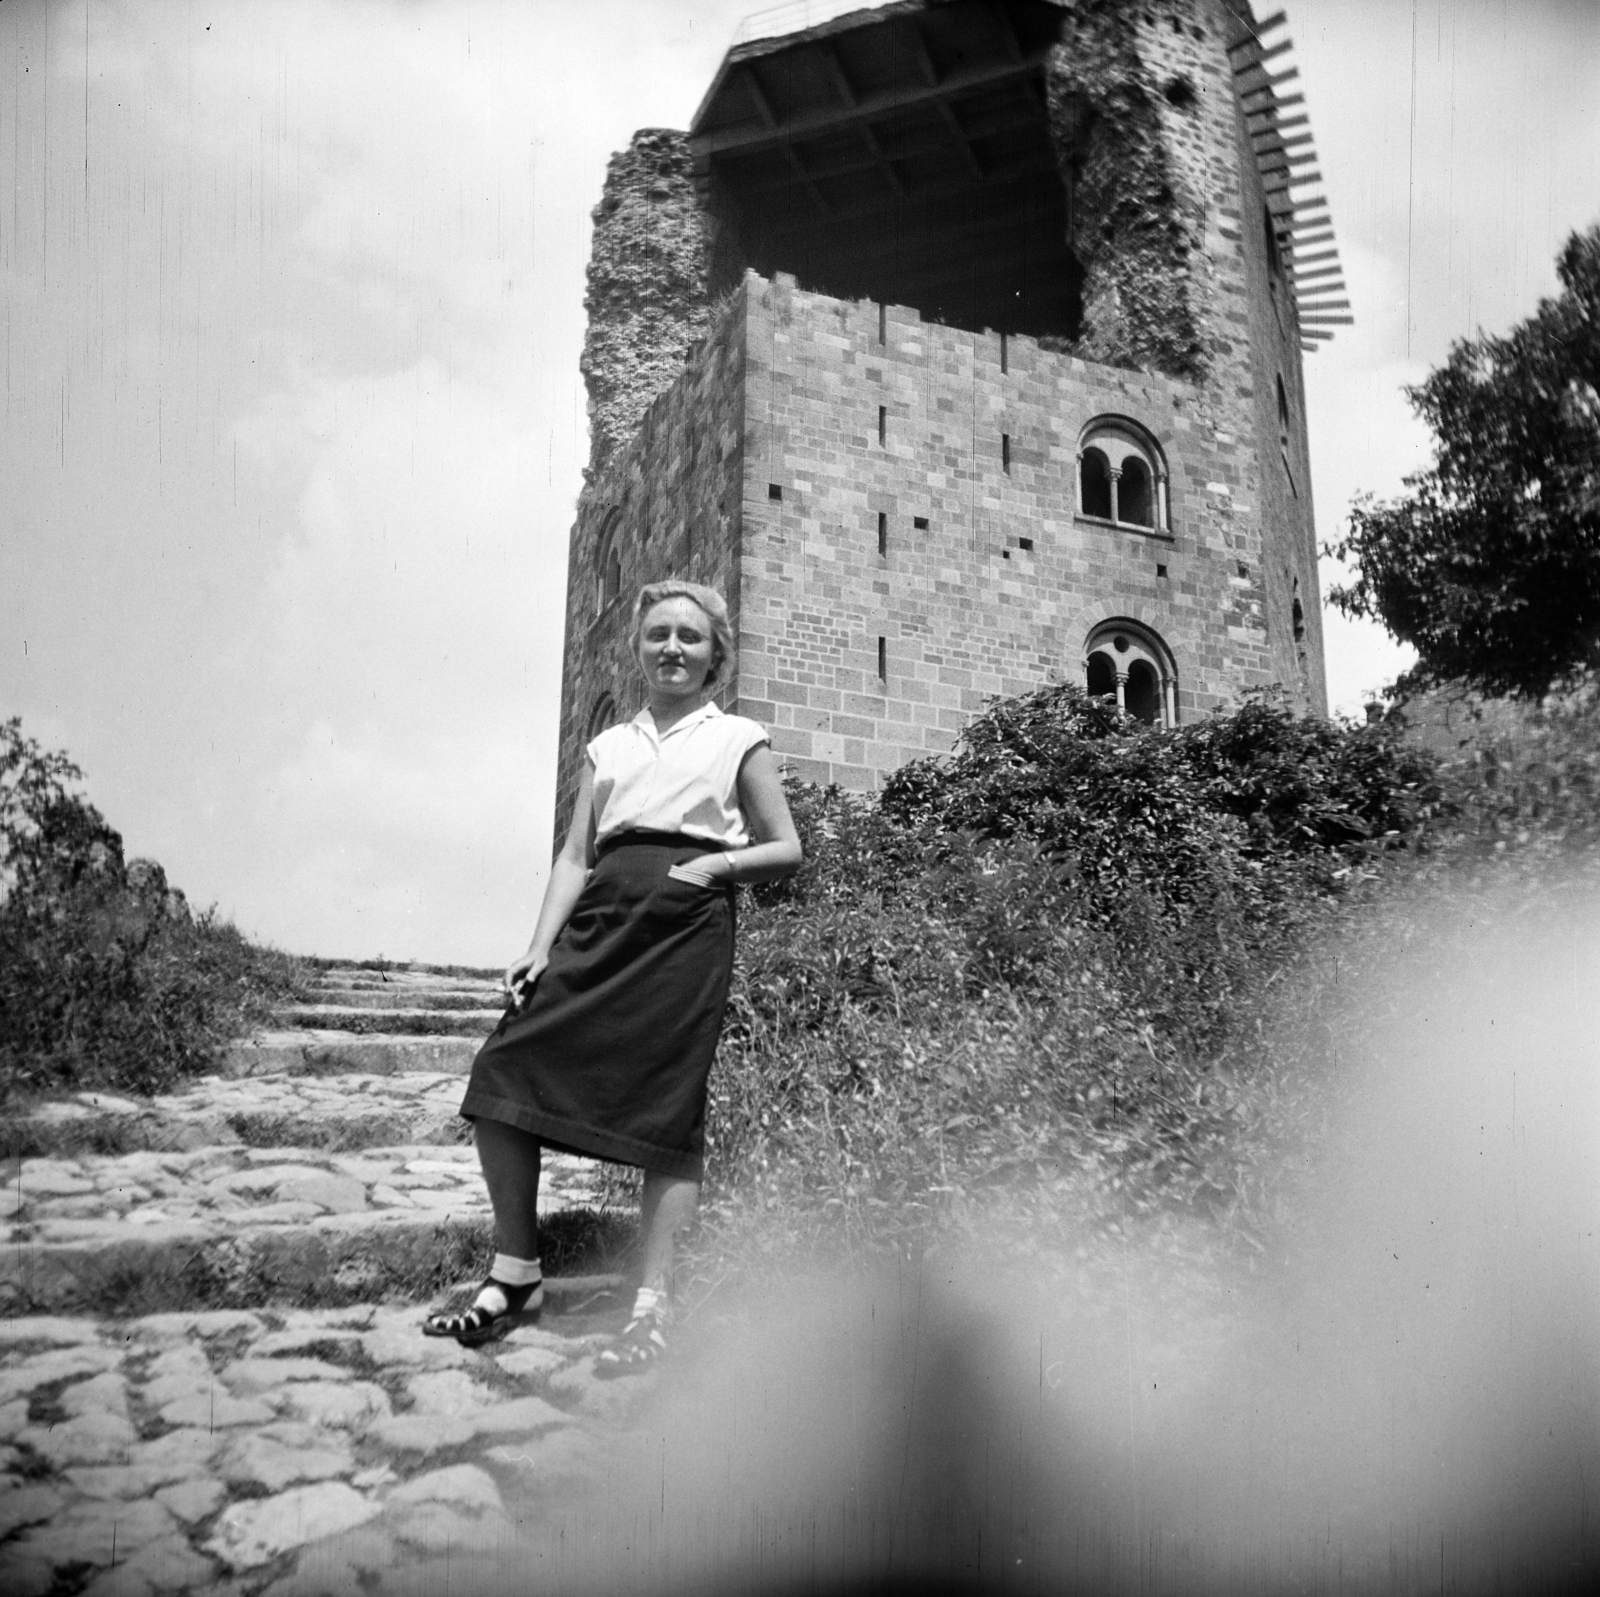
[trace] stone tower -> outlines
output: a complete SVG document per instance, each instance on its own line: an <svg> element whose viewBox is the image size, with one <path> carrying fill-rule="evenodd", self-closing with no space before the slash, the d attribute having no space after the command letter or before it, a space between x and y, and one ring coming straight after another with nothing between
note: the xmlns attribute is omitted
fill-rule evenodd
<svg viewBox="0 0 1600 1597"><path fill-rule="evenodd" d="M643 700L627 644L631 602L639 583L676 574L720 588L732 609L740 658L721 702L770 726L776 753L803 778L866 790L906 760L946 750L988 697L1072 677L1148 721L1173 724L1233 702L1244 688L1280 682L1305 711L1326 712L1301 359L1343 316L1338 269L1311 153L1278 16L1257 25L1245 0L897 0L793 33L736 39L686 133L647 129L612 161L595 223L583 368L591 399L592 451L569 557L557 825L565 825L584 741Z"/></svg>

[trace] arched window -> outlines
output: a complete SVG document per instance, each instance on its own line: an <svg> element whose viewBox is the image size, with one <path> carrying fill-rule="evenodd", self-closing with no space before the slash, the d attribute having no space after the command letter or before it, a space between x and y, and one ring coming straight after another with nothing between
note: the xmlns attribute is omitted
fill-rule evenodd
<svg viewBox="0 0 1600 1597"><path fill-rule="evenodd" d="M1079 513L1083 516L1164 533L1170 530L1166 491L1167 477L1164 460L1154 440L1139 426L1122 418L1103 417L1090 424L1079 441Z"/></svg>
<svg viewBox="0 0 1600 1597"><path fill-rule="evenodd" d="M585 737L585 742L591 741L602 732L608 729L616 721L616 710L614 698L610 693L601 693L590 714Z"/></svg>
<svg viewBox="0 0 1600 1597"><path fill-rule="evenodd" d="M1081 463L1082 514L1112 520L1111 480L1109 463L1101 450L1091 447L1084 450Z"/></svg>
<svg viewBox="0 0 1600 1597"><path fill-rule="evenodd" d="M1276 397L1281 457L1291 494L1298 498L1298 492L1290 452L1290 408L1281 374L1276 377Z"/></svg>
<svg viewBox="0 0 1600 1597"><path fill-rule="evenodd" d="M1087 681L1087 692L1094 697L1114 697L1116 693L1116 671L1111 659L1105 651L1098 650L1088 656L1086 671Z"/></svg>
<svg viewBox="0 0 1600 1597"><path fill-rule="evenodd" d="M1141 457L1130 454L1124 458L1119 486L1119 519L1124 522L1147 527L1153 526L1153 487L1149 468Z"/></svg>
<svg viewBox="0 0 1600 1597"><path fill-rule="evenodd" d="M1147 725L1169 727L1177 725L1177 674L1170 651L1153 631L1130 621L1118 619L1103 623L1090 634L1085 650L1086 689L1091 696L1115 697L1119 708Z"/></svg>
<svg viewBox="0 0 1600 1597"><path fill-rule="evenodd" d="M1299 592L1299 579L1294 577L1291 598L1291 627L1296 656L1297 667L1302 677L1307 676L1309 667L1308 656L1307 629L1304 607Z"/></svg>
<svg viewBox="0 0 1600 1597"><path fill-rule="evenodd" d="M596 567L596 614L601 613L621 595L621 566L616 527L621 515L620 509L612 509L603 525L599 541L599 556Z"/></svg>

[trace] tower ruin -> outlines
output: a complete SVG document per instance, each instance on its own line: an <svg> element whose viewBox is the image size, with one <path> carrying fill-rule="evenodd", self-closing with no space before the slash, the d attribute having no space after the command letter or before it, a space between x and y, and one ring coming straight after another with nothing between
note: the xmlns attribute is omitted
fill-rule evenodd
<svg viewBox="0 0 1600 1597"><path fill-rule="evenodd" d="M769 726L777 755L804 778L868 791L905 760L945 751L987 698L1071 677L1151 723L1175 724L1277 682L1308 712L1326 712L1301 356L1348 318L1318 179L1281 14L1257 23L1244 0L898 0L793 32L741 30L686 132L643 130L611 163L595 220L583 369L591 400L592 452L570 545L557 818L564 825L586 739L643 701L628 645L631 599L641 582L681 575L727 594L740 654L720 702Z"/></svg>

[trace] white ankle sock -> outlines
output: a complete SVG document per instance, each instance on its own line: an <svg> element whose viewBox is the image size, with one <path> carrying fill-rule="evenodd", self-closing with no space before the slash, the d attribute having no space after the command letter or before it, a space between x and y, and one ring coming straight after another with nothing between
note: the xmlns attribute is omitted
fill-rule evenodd
<svg viewBox="0 0 1600 1597"><path fill-rule="evenodd" d="M542 1281L542 1271L539 1259L525 1260L502 1254L496 1254L490 1272L492 1280L479 1290L472 1306L492 1315L504 1314L509 1306L509 1300L501 1287L527 1287Z"/></svg>
<svg viewBox="0 0 1600 1597"><path fill-rule="evenodd" d="M513 1287L530 1285L542 1280L542 1269L538 1258L522 1259L502 1253L496 1253L489 1274L495 1280Z"/></svg>
<svg viewBox="0 0 1600 1597"><path fill-rule="evenodd" d="M664 1290L641 1287L637 1289L631 1317L636 1319L645 1315L655 1315L659 1317L665 1317L668 1307L667 1294Z"/></svg>

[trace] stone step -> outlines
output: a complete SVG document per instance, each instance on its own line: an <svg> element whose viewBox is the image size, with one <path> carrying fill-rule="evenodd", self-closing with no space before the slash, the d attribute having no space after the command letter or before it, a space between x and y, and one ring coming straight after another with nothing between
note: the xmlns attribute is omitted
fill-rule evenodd
<svg viewBox="0 0 1600 1597"><path fill-rule="evenodd" d="M354 1032L322 1028L262 1031L227 1046L219 1061L220 1074L235 1077L251 1077L270 1074L298 1075L336 1075L349 1072L384 1074L437 1071L466 1075L481 1045L481 1036L412 1033L398 1036L384 1032Z"/></svg>
<svg viewBox="0 0 1600 1597"><path fill-rule="evenodd" d="M38 1106L0 1122L0 1156L12 1157L196 1150L212 1145L237 1144L342 1151L401 1144L454 1144L469 1141L470 1127L457 1113L464 1086L458 1071L435 1071L385 1074L348 1073L336 1077L281 1073L245 1077L204 1076L176 1092L140 1100L90 1091Z"/></svg>
<svg viewBox="0 0 1600 1597"><path fill-rule="evenodd" d="M413 963L401 965L309 961L309 967L316 979L356 985L375 984L382 985L411 983L424 985L469 987L498 984L502 974L501 968L447 966Z"/></svg>
<svg viewBox="0 0 1600 1597"><path fill-rule="evenodd" d="M377 1009L345 1006L340 1004L302 1003L274 1007L273 1016L278 1028L409 1035L487 1036L501 1019L503 1008L479 1008L451 1011L438 1011L422 1008Z"/></svg>
<svg viewBox="0 0 1600 1597"><path fill-rule="evenodd" d="M470 990L440 990L429 988L391 986L372 988L317 983L310 988L309 1001L318 1004L365 1010L427 1010L433 1012L478 1011L503 1008L502 990L498 984Z"/></svg>
<svg viewBox="0 0 1600 1597"><path fill-rule="evenodd" d="M243 1307L270 1301L302 1306L423 1296L486 1267L491 1250L489 1205L473 1148L466 1146L405 1145L342 1153L234 1145L176 1152L8 1160L0 1203L6 1245L0 1261L0 1314L51 1312L140 1313L194 1307ZM557 1274L575 1256L604 1256L622 1247L633 1222L627 1210L605 1208L603 1178L595 1162L548 1152L539 1204L547 1268Z"/></svg>

